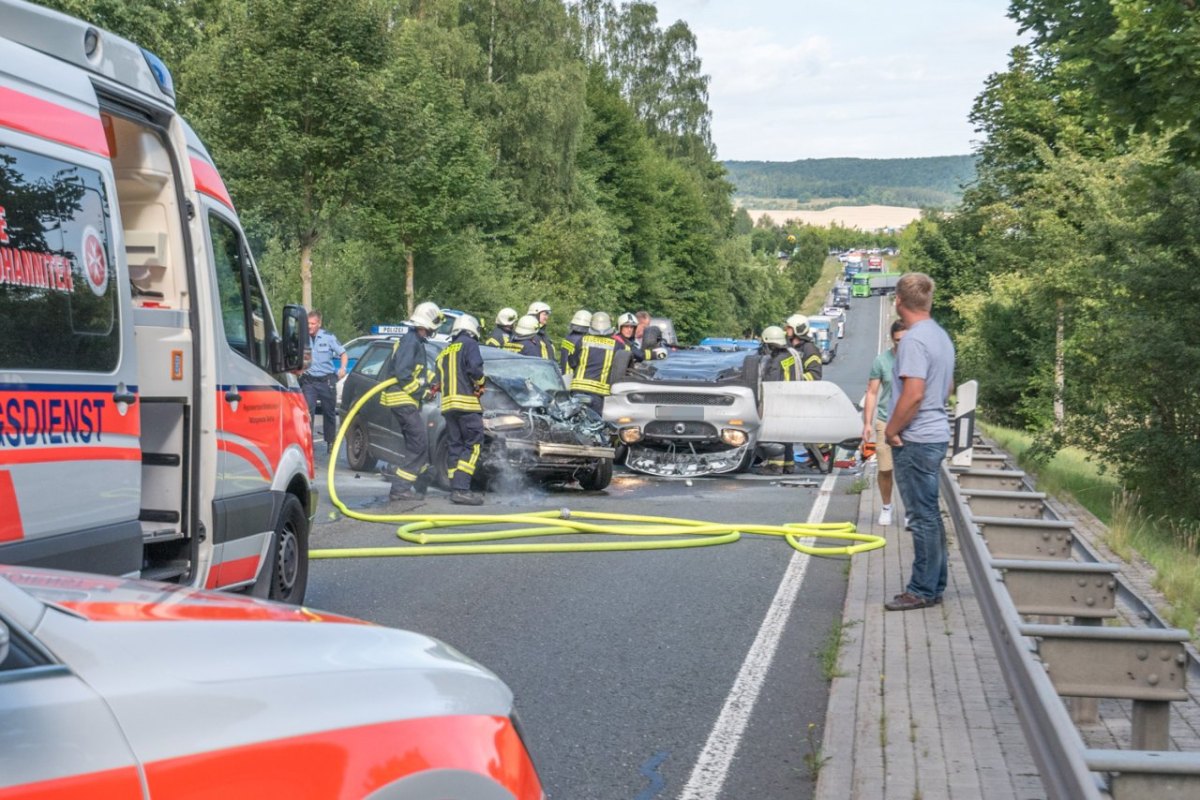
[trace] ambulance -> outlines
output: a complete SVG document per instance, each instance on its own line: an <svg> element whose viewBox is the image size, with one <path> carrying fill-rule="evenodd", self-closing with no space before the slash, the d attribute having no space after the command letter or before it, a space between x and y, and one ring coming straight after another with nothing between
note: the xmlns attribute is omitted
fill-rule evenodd
<svg viewBox="0 0 1200 800"><path fill-rule="evenodd" d="M79 20L20 0L0 0L0 562L155 579L200 588L243 589L255 595L299 604L307 583L307 543L316 504L311 436L305 404L293 373L302 367L307 334L305 309L287 305L277 325L226 187L205 147L176 111L171 75L159 59L131 42Z"/></svg>

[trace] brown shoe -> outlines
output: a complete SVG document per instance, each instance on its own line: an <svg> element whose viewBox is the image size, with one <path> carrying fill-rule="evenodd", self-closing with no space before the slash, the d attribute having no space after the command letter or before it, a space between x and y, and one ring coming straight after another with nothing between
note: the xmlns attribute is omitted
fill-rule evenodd
<svg viewBox="0 0 1200 800"><path fill-rule="evenodd" d="M884 604L885 609L891 611L902 611L918 609L929 607L936 604L936 600L924 598L907 592L904 592L895 596L892 600L888 601Z"/></svg>

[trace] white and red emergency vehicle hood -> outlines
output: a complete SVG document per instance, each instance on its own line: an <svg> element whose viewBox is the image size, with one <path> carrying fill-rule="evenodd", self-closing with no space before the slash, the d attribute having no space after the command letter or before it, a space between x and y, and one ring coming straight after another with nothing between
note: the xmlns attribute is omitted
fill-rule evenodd
<svg viewBox="0 0 1200 800"><path fill-rule="evenodd" d="M511 719L513 699L509 688L492 673L436 639L344 617L245 597L128 579L0 565L0 583L6 580L42 603L6 609L12 620L22 618L39 641L107 702L151 783L156 772L194 781L196 770L179 767L209 760L225 769L231 753L250 765L260 764L265 752L309 751L314 778L329 771L321 752L343 764L348 754L366 754L365 761L416 754L412 773L434 764L471 771L480 760L495 762L495 755L476 743L512 741L503 750L520 749L520 773L534 774ZM517 797L542 797L535 779L521 779L528 793L495 775ZM53 774L53 764L37 765L38 753L31 752L28 775Z"/></svg>

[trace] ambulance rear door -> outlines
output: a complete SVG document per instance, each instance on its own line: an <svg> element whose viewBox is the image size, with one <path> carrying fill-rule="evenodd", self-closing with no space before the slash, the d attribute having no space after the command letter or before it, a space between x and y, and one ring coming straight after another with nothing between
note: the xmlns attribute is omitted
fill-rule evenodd
<svg viewBox="0 0 1200 800"><path fill-rule="evenodd" d="M142 532L139 522L141 453L137 371L128 274L118 255L124 245L106 136L91 83L82 71L9 40L0 32L0 561L136 575L141 568Z"/></svg>

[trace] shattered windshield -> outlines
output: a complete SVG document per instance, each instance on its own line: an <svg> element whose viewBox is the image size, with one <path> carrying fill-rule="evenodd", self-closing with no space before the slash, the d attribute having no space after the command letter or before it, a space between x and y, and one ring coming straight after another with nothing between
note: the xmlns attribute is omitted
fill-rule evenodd
<svg viewBox="0 0 1200 800"><path fill-rule="evenodd" d="M488 381L499 387L522 407L533 408L549 406L556 400L566 399L567 394L561 374L555 365L543 359L525 358L488 359L485 363L485 374Z"/></svg>

